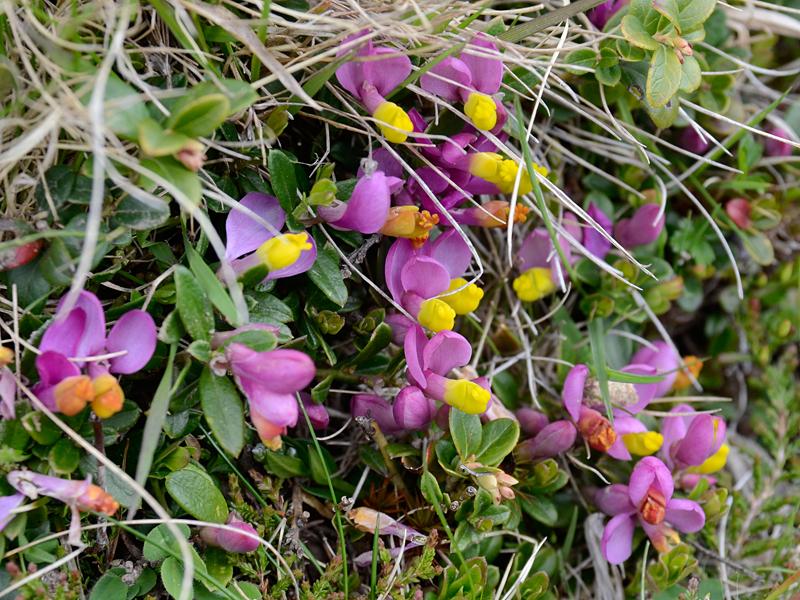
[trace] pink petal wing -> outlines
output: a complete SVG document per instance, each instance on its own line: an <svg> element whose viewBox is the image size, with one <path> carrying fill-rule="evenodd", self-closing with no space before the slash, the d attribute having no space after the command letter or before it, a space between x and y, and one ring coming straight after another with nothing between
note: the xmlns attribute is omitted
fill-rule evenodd
<svg viewBox="0 0 800 600"><path fill-rule="evenodd" d="M240 210L233 207L226 218L226 259L230 260L238 258L255 250L264 242L273 237L274 233ZM239 204L252 211L279 231L283 228L285 221L285 213L275 197L259 192L250 192L241 199Z"/></svg>
<svg viewBox="0 0 800 600"><path fill-rule="evenodd" d="M688 533L693 533L702 529L705 523L705 514L699 503L686 499L673 499L667 504L665 520L681 532Z"/></svg>
<svg viewBox="0 0 800 600"><path fill-rule="evenodd" d="M137 372L145 366L152 356L156 347L157 335L156 327L152 318L145 310L131 310L123 315L115 324L110 331L106 343L106 349L109 353L127 350L127 354L110 359L110 371L114 373L128 374Z"/></svg>
<svg viewBox="0 0 800 600"><path fill-rule="evenodd" d="M605 526L601 542L601 550L605 558L612 564L620 564L629 558L632 552L632 544L635 527L635 522L631 514L619 514L611 519Z"/></svg>
<svg viewBox="0 0 800 600"><path fill-rule="evenodd" d="M432 371L440 375L447 375L453 368L462 366L467 364L471 358L472 348L470 343L461 335L452 331L440 331L433 336L424 347L422 355L423 359L423 369Z"/></svg>

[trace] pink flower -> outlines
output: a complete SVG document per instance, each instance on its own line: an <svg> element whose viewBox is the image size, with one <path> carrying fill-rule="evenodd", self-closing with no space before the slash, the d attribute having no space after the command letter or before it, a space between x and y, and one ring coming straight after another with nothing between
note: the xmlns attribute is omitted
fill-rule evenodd
<svg viewBox="0 0 800 600"><path fill-rule="evenodd" d="M152 317L144 310L131 310L120 317L107 335L104 311L97 297L93 293L82 291L74 307L63 319L50 325L45 332L39 345L40 354L35 361L40 380L32 390L50 410L57 410L69 415L78 414L88 402L99 417L106 418L120 410L124 399L121 388L111 373L124 374L135 373L145 366L154 353L157 333ZM109 359L80 361L68 359L90 359L96 356L119 352L124 353Z"/></svg>
<svg viewBox="0 0 800 600"><path fill-rule="evenodd" d="M480 377L473 380L461 379L449 379L447 376L452 369L465 365L470 361L472 349L470 343L460 335L451 331L441 331L428 340L421 327L415 325L407 332L404 343L404 347L407 366L407 376L412 386L429 398L455 407L469 414L481 414L487 409L491 394L488 382Z"/></svg>
<svg viewBox="0 0 800 600"><path fill-rule="evenodd" d="M709 414L698 414L690 405L682 404L674 407L670 412L677 414L663 418L661 430L664 440L660 455L665 464L673 469L705 474L716 472L725 465L729 448L725 445L726 431L725 421L719 417Z"/></svg>
<svg viewBox="0 0 800 600"><path fill-rule="evenodd" d="M791 134L784 129L779 127L772 127L766 132L788 141L786 142L769 138L765 138L764 145L766 156L777 157L782 157L791 156L793 152L793 145L789 142L792 138Z"/></svg>
<svg viewBox="0 0 800 600"><path fill-rule="evenodd" d="M383 434L392 435L402 432L404 428L398 424L394 416L392 405L385 399L379 396L370 394L358 394L353 397L351 401L351 414L355 417L362 417L374 420Z"/></svg>
<svg viewBox="0 0 800 600"><path fill-rule="evenodd" d="M566 451L574 445L577 433L575 426L567 420L559 420L544 426L533 438L520 442L515 451L519 460L535 461L553 457Z"/></svg>
<svg viewBox="0 0 800 600"><path fill-rule="evenodd" d="M248 400L251 418L263 443L268 447L274 450L281 447L281 435L285 433L287 427L296 425L299 413L296 394L311 382L315 374L315 364L306 354L295 350L281 349L258 352L243 344L234 342L227 345L224 351L227 364L237 384Z"/></svg>
<svg viewBox="0 0 800 600"><path fill-rule="evenodd" d="M366 234L377 233L385 224L389 215L391 195L402 186L403 181L396 177L386 175L381 171L376 171L360 177L354 188L351 196L347 202L318 208L318 214L337 229L357 231Z"/></svg>
<svg viewBox="0 0 800 600"><path fill-rule="evenodd" d="M663 341L653 341L650 346L641 347L632 357L629 364L625 369L628 372L643 374L653 374L663 377L662 381L652 384L637 384L637 391L652 391L652 397L661 397L669 393L676 379L681 363L680 356L670 345ZM647 367L654 371L649 373Z"/></svg>
<svg viewBox="0 0 800 600"><path fill-rule="evenodd" d="M588 11L587 16L592 24L599 30L603 30L607 22L622 8L628 4L628 0L607 0L594 8Z"/></svg>
<svg viewBox="0 0 800 600"><path fill-rule="evenodd" d="M645 457L634 467L628 485L613 484L595 494L595 502L600 510L612 517L605 527L601 544L602 555L612 564L620 564L629 558L632 552L633 535L637 524L643 528L658 552L665 552L680 540L676 530L687 533L698 532L705 525L705 515L699 504L690 500L673 498L674 486L670 470L656 457Z"/></svg>
<svg viewBox="0 0 800 600"><path fill-rule="evenodd" d="M250 192L239 201L240 205L250 210L274 228L270 230L242 211L233 209L228 213L225 224L226 232L226 259L230 261L235 272L242 274L264 263L265 255L259 251L271 240L288 238L292 236L305 236L303 243L298 249L297 258L286 266L268 270L264 281L294 276L310 270L316 260L317 250L313 238L306 234L278 234L284 227L286 216L278 201L275 197L259 192Z"/></svg>

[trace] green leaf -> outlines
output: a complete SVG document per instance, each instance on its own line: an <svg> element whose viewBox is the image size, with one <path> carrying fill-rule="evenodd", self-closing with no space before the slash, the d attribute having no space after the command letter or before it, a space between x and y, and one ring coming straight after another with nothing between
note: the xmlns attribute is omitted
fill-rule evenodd
<svg viewBox="0 0 800 600"><path fill-rule="evenodd" d="M326 248L318 252L317 258L313 266L308 272L309 277L319 290L329 299L338 306L343 307L347 300L348 296L348 291L340 271L338 263L338 258L333 250Z"/></svg>
<svg viewBox="0 0 800 600"><path fill-rule="evenodd" d="M476 460L486 466L498 466L516 445L519 437L519 423L511 419L500 418L490 421L483 427L480 447L476 453Z"/></svg>
<svg viewBox="0 0 800 600"><path fill-rule="evenodd" d="M233 564L229 559L228 555L224 550L217 548L209 547L204 554L204 561L206 565L208 574L215 579L222 585L227 585L233 574Z"/></svg>
<svg viewBox="0 0 800 600"><path fill-rule="evenodd" d="M259 98L258 94L249 83L241 80L227 78L214 81L205 81L193 87L192 92L199 95L206 95L216 93L223 93L227 98L229 102L228 116L238 113L253 104Z"/></svg>
<svg viewBox="0 0 800 600"><path fill-rule="evenodd" d="M177 347L174 343L171 347L165 370L161 380L154 394L142 435L142 440L137 462L135 481L140 485L144 485L150 472L154 456L159 443L166 416L169 407L170 393L172 385L172 370Z"/></svg>
<svg viewBox="0 0 800 600"><path fill-rule="evenodd" d="M610 67L598 67L595 71L595 76L598 82L605 86L612 87L616 85L620 81L622 72L619 65L616 64Z"/></svg>
<svg viewBox="0 0 800 600"><path fill-rule="evenodd" d="M605 356L605 337L603 320L599 318L593 318L588 321L588 327L590 336L591 350L595 373L599 382L599 386L602 399L605 406L608 418L613 423L613 417L608 385L607 366Z"/></svg>
<svg viewBox="0 0 800 600"><path fill-rule="evenodd" d="M373 331L367 344L347 363L356 366L361 365L376 355L390 344L392 339L392 327L386 323L380 323Z"/></svg>
<svg viewBox="0 0 800 600"><path fill-rule="evenodd" d="M223 123L230 112L230 103L226 95L219 93L212 93L197 97L194 93L179 101L173 109L165 124L166 128L193 138L210 135Z"/></svg>
<svg viewBox="0 0 800 600"><path fill-rule="evenodd" d="M108 600L113 598L118 599L126 599L128 587L119 576L109 573L107 573L100 578L92 589L89 600Z"/></svg>
<svg viewBox="0 0 800 600"><path fill-rule="evenodd" d="M161 200L143 200L131 195L126 195L119 203L114 210L112 223L116 226L124 226L137 231L154 229L162 224L169 218L170 212L169 204Z"/></svg>
<svg viewBox="0 0 800 600"><path fill-rule="evenodd" d="M586 74L586 69L593 69L597 60L597 53L593 50L589 48L582 48L569 53L566 58L566 64L569 65L567 68L568 72L578 75ZM583 67L584 68L571 69L570 66Z"/></svg>
<svg viewBox="0 0 800 600"><path fill-rule="evenodd" d="M181 150L188 143L192 141L192 139L183 134L165 129L156 121L152 117L139 122L138 138L138 142L143 151L149 156L156 157L166 156L175 154Z"/></svg>
<svg viewBox="0 0 800 600"><path fill-rule="evenodd" d="M199 204L202 197L202 186L198 174L185 168L181 163L171 156L166 157L144 159L140 163L141 167L151 171L165 180L177 189L181 190L188 199L195 205ZM148 180L145 177L144 186L151 188L156 187L156 183Z"/></svg>
<svg viewBox="0 0 800 600"><path fill-rule="evenodd" d="M69 438L61 438L52 446L48 455L48 459L54 471L58 474L68 474L73 472L79 465L81 458L81 452L73 443Z"/></svg>
<svg viewBox="0 0 800 600"><path fill-rule="evenodd" d="M210 341L214 326L213 310L210 300L191 272L181 265L176 267L174 276L177 298L177 309L186 330L194 340Z"/></svg>
<svg viewBox="0 0 800 600"><path fill-rule="evenodd" d="M678 15L678 24L681 31L684 34L700 29L713 12L717 4L716 0L675 0L679 10Z"/></svg>
<svg viewBox="0 0 800 600"><path fill-rule="evenodd" d="M467 414L460 410L451 407L449 414L449 427L453 442L462 461L467 461L481 448L482 438L482 429L479 415Z"/></svg>
<svg viewBox="0 0 800 600"><path fill-rule="evenodd" d="M661 46L651 35L645 28L643 23L635 16L628 14L621 20L622 32L628 42L634 46L648 50L656 50Z"/></svg>
<svg viewBox="0 0 800 600"><path fill-rule="evenodd" d="M677 93L681 79L681 64L675 52L671 49L659 44L652 56L647 78L646 91L648 102L655 108L664 107Z"/></svg>
<svg viewBox="0 0 800 600"><path fill-rule="evenodd" d="M752 134L748 132L743 136L738 145L737 158L738 166L744 173L748 173L761 158L763 154L764 148L755 138Z"/></svg>
<svg viewBox="0 0 800 600"><path fill-rule="evenodd" d="M655 108L646 103L645 104L645 108L649 117L658 128L665 129L672 126L679 116L679 102L670 102L667 106L660 108Z"/></svg>
<svg viewBox="0 0 800 600"><path fill-rule="evenodd" d="M104 103L104 125L118 135L126 139L135 140L138 134L138 124L150 117L145 103L136 89L121 80L117 75L112 73L109 77L106 85ZM90 93L84 97L83 101L88 104L90 97Z"/></svg>
<svg viewBox="0 0 800 600"><path fill-rule="evenodd" d="M225 498L210 476L204 471L197 467L191 465L169 474L166 479L166 488L170 495L180 507L197 519L214 523L224 523L228 515L228 510Z"/></svg>
<svg viewBox="0 0 800 600"><path fill-rule="evenodd" d="M261 329L245 330L226 339L220 348L224 348L232 343L238 343L246 346L253 350L260 352L268 351L274 349L277 345L277 336L271 331Z"/></svg>
<svg viewBox="0 0 800 600"><path fill-rule="evenodd" d="M207 366L202 372L199 382L199 390L202 410L212 432L214 436L224 450L233 456L238 457L245 443L245 426L243 406L235 385L225 376L215 376Z"/></svg>
<svg viewBox="0 0 800 600"><path fill-rule="evenodd" d="M550 499L540 496L525 496L519 495L519 501L521 506L524 511L534 519L550 527L555 526L558 518L558 513L556 507Z"/></svg>
<svg viewBox="0 0 800 600"><path fill-rule="evenodd" d="M624 383L641 384L659 383L664 380L664 376L658 375L642 375L620 371L609 368L605 371L607 371L609 381Z"/></svg>
<svg viewBox="0 0 800 600"><path fill-rule="evenodd" d="M226 289L200 255L189 243L185 243L185 248L190 268L200 285L204 290L211 302L219 311L228 323L234 326L241 325L236 308Z"/></svg>
<svg viewBox="0 0 800 600"><path fill-rule="evenodd" d="M296 205L298 200L296 175L294 162L289 157L286 153L280 150L274 149L269 152L268 159L268 165L271 185L274 193L284 211L288 214L292 212Z"/></svg>
<svg viewBox="0 0 800 600"><path fill-rule="evenodd" d="M165 559L168 555L167 550L171 550L177 553L180 552L178 543L173 533L167 525L162 523L155 527L148 533L143 546L143 555L146 560L152 562L158 562ZM189 526L184 524L174 524L183 535L184 539L188 539L190 532Z"/></svg>
<svg viewBox="0 0 800 600"><path fill-rule="evenodd" d="M689 93L694 92L700 85L702 80L700 64L694 56L684 56L684 61L681 68L681 79L679 88L681 92Z"/></svg>
<svg viewBox="0 0 800 600"><path fill-rule="evenodd" d="M759 231L739 231L738 233L748 253L755 262L762 266L770 266L775 260L774 250L770 240L765 234Z"/></svg>
<svg viewBox="0 0 800 600"><path fill-rule="evenodd" d="M185 569L182 562L177 558L169 555L162 564L160 572L162 583L169 595L176 599L180 598L182 580ZM206 566L194 548L190 546L190 551L192 555L195 571L203 573L207 572ZM205 588L194 583L194 592L190 597L199 600Z"/></svg>
<svg viewBox="0 0 800 600"><path fill-rule="evenodd" d="M429 471L425 471L422 476L420 482L420 491L427 502L433 505L439 505L443 500L443 495L436 479Z"/></svg>

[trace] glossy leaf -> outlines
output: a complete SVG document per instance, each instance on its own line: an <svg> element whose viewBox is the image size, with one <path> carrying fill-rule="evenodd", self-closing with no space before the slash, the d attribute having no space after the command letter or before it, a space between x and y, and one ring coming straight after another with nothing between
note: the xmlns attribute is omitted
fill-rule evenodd
<svg viewBox="0 0 800 600"><path fill-rule="evenodd" d="M649 103L655 108L664 107L677 93L681 79L681 64L674 50L659 44L652 57L647 78L646 93Z"/></svg>
<svg viewBox="0 0 800 600"><path fill-rule="evenodd" d="M166 482L166 488L170 495L181 508L197 519L214 523L224 523L228 515L228 509L224 496L212 479L208 474L197 467L191 465L167 475Z"/></svg>
<svg viewBox="0 0 800 600"><path fill-rule="evenodd" d="M502 418L490 421L483 426L480 446L476 453L476 460L486 466L498 466L517 444L520 431L518 421Z"/></svg>
<svg viewBox="0 0 800 600"><path fill-rule="evenodd" d="M482 439L482 429L479 415L468 414L456 408L452 408L449 412L449 427L452 439L455 446L462 461L470 460L473 455L476 454L481 447Z"/></svg>
<svg viewBox="0 0 800 600"><path fill-rule="evenodd" d="M212 306L209 298L192 273L183 266L177 266L174 276L177 296L177 309L185 329L193 339L198 340L210 341L211 335L214 328L214 320Z"/></svg>
<svg viewBox="0 0 800 600"><path fill-rule="evenodd" d="M236 387L227 376L215 376L207 366L203 371L199 381L199 391L203 413L215 438L223 449L234 457L238 457L245 443L245 426L243 405Z"/></svg>

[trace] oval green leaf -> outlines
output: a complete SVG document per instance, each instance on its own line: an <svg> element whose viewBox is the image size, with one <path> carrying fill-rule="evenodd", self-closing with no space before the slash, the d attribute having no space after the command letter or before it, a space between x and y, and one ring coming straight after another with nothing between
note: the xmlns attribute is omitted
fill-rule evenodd
<svg viewBox="0 0 800 600"><path fill-rule="evenodd" d="M177 309L184 327L193 339L197 340L210 341L212 332L214 328L214 322L212 306L208 297L191 272L183 266L177 266L174 276L177 298Z"/></svg>
<svg viewBox="0 0 800 600"><path fill-rule="evenodd" d="M245 426L243 406L235 385L225 376L215 376L207 366L200 377L199 388L202 409L206 420L214 436L222 448L232 456L237 457L243 448L245 441Z"/></svg>
<svg viewBox="0 0 800 600"><path fill-rule="evenodd" d="M224 496L209 475L195 466L188 466L183 469L174 472L166 477L166 489L177 504L196 519L216 523L224 523L228 515L228 509Z"/></svg>

